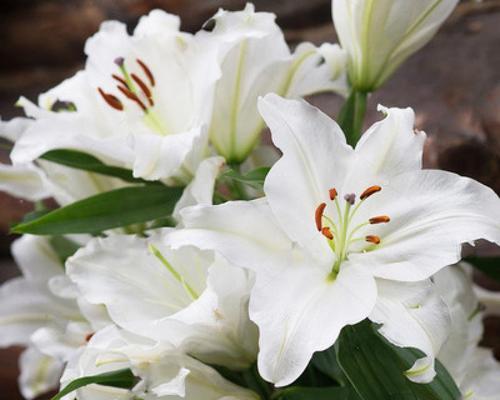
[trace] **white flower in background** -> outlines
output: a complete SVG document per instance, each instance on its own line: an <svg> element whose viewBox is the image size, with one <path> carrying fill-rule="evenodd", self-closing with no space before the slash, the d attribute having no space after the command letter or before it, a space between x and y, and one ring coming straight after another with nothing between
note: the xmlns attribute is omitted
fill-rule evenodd
<svg viewBox="0 0 500 400"><path fill-rule="evenodd" d="M445 268L433 276L433 280L438 291L450 309L452 325L450 331L450 336L438 355L438 357L452 376L462 392L465 400L496 400L500 391L500 364L494 358L491 350L478 347L483 334L482 318L484 313L475 293L471 277L466 262Z"/></svg>
<svg viewBox="0 0 500 400"><path fill-rule="evenodd" d="M23 274L4 283L0 288L0 346L5 347L14 345L29 346L20 359L21 372L20 379L21 390L25 398L31 399L46 391L56 387L64 362L71 357L78 347L83 345L96 326L91 324L82 314L75 299L62 298L56 294L61 279L64 279L64 270L61 262L45 237L24 236L15 241L12 247L12 253Z"/></svg>
<svg viewBox="0 0 500 400"><path fill-rule="evenodd" d="M354 88L360 91L369 92L373 91L383 84L386 80L407 58L426 44L453 10L459 0L332 0L332 11L335 27L342 47L349 55L348 67L350 81Z"/></svg>
<svg viewBox="0 0 500 400"><path fill-rule="evenodd" d="M188 351L202 361L234 368L246 368L255 361L257 353L257 328L248 318L248 297L253 280L249 277L248 272L229 265L219 257L214 257L212 252L201 251L191 246L173 250L162 244L171 230L166 230L148 239L131 236L115 236L104 239L95 239L69 259L66 264L69 277L77 284L86 300L93 304L104 304L114 322L128 331L162 342L171 343Z"/></svg>
<svg viewBox="0 0 500 400"><path fill-rule="evenodd" d="M124 186L124 182L118 179L108 177L94 173L78 170L43 160L38 160L34 162L29 161L12 165L0 164L0 189L14 196L33 201L53 197L59 204L64 205L106 191ZM27 129L34 125L35 121L29 118L18 117L8 121L0 121L0 137L4 137L13 143L17 142Z"/></svg>
<svg viewBox="0 0 500 400"><path fill-rule="evenodd" d="M28 115L38 118L36 122L16 143L12 156L14 163L31 161L50 149L67 148L90 152L104 162L133 169L134 176L152 180L174 178L187 183L207 151L207 133L204 125L208 122L212 106L213 86L220 73L213 50L200 48L190 35L179 32L179 18L155 9L148 16L142 17L132 36L127 33L125 24L114 21L103 22L100 31L87 41L85 51L88 57L85 69L63 83L53 90L40 97L41 110L24 99L19 100ZM55 113L46 109L60 111Z"/></svg>
<svg viewBox="0 0 500 400"><path fill-rule="evenodd" d="M438 292L430 280L419 282L402 282L383 279L377 279L377 300L374 308L369 316L369 320L382 325L379 332L394 345L401 347L417 348L424 352L425 356L417 360L409 370L405 371L405 375L412 381L419 383L429 383L435 376L434 362L437 355L448 338L451 326L451 318L447 305L441 298Z"/></svg>
<svg viewBox="0 0 500 400"><path fill-rule="evenodd" d="M257 100L259 96L272 92L288 97L298 97L324 91L332 91L345 94L347 90L345 69L346 57L338 45L324 44L318 48L309 43L301 43L292 55L279 26L275 22L275 14L263 12L255 12L253 5L248 3L244 10L235 12L221 10L205 24L205 29L197 33L196 37L202 46L216 49L222 73L216 85L214 105L210 128L210 138L218 153L224 156L229 163L244 161L258 143L264 125L257 109Z"/></svg>
<svg viewBox="0 0 500 400"><path fill-rule="evenodd" d="M260 397L251 391L238 386L224 379L213 369L171 347L159 345L152 341L111 326L96 333L79 356L74 358L68 365L61 380L61 388L78 377L103 373L124 368L130 368L141 381L131 390L94 385L86 386L68 395L65 400L75 399L84 400L110 400L140 398L146 400L162 399L209 400L223 400L227 399L242 400L256 400Z"/></svg>
<svg viewBox="0 0 500 400"><path fill-rule="evenodd" d="M439 170L422 170L422 154L425 135L413 131L414 114L411 109L384 109L387 118L371 126L354 149L346 144L344 136L337 124L317 109L301 101L283 99L275 95L268 95L260 101L260 111L271 129L274 142L284 155L272 168L263 187L267 198L248 202L235 201L216 206L195 206L181 211L185 229L172 233L167 240L174 246L192 244L204 249L216 249L233 264L256 271L256 282L250 298L250 317L260 327L259 371L264 378L281 386L293 382L305 368L313 353L331 347L343 326L356 323L371 315L377 299L377 279L414 282L426 279L443 267L459 260L461 244L481 238L500 243L500 200L492 190L470 179Z"/></svg>

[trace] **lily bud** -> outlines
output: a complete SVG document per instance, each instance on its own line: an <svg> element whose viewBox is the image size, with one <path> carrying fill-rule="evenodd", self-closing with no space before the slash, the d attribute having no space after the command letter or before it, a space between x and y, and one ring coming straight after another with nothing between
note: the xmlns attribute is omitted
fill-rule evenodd
<svg viewBox="0 0 500 400"><path fill-rule="evenodd" d="M332 0L332 13L335 26L342 47L349 53L348 70L351 83L356 90L366 92L373 91L382 85L388 78L408 57L426 44L434 35L440 26L449 15L457 4L457 0Z"/></svg>

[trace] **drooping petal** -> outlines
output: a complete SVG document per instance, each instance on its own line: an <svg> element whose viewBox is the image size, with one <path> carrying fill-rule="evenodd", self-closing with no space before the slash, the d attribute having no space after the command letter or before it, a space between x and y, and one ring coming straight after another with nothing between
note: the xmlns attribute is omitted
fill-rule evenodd
<svg viewBox="0 0 500 400"><path fill-rule="evenodd" d="M63 363L38 351L35 347L31 346L22 353L19 361L21 373L18 380L21 392L24 398L30 400L42 394L57 388L59 384L59 379L63 369Z"/></svg>
<svg viewBox="0 0 500 400"><path fill-rule="evenodd" d="M376 305L369 317L372 321L383 325L378 331L395 346L416 348L424 352L425 357L417 360L413 366L405 372L406 376L414 382L425 383L431 382L436 374L434 367L434 361L441 347L447 339L451 325L451 320L446 303L442 300L430 281L426 281L415 283L408 283L388 281L379 279L377 282L378 296Z"/></svg>
<svg viewBox="0 0 500 400"><path fill-rule="evenodd" d="M202 161L199 166L192 181L190 183L184 190L182 196L176 204L173 215L175 219L180 219L180 214L179 213L183 208L199 204L206 205L211 205L213 197L215 182L225 162L222 157L212 157Z"/></svg>
<svg viewBox="0 0 500 400"><path fill-rule="evenodd" d="M314 352L323 350L333 345L341 330L345 325L358 323L369 315L375 303L377 292L375 281L372 277L353 266L341 269L335 281L328 280L326 273L306 266L277 269L267 274L257 274L256 284L252 292L250 303L250 317L259 327L260 336L259 343L260 350L258 361L259 371L262 377L278 386L284 386L291 383L301 374L308 364Z"/></svg>
<svg viewBox="0 0 500 400"><path fill-rule="evenodd" d="M440 269L456 262L461 258L461 244L482 238L500 244L500 201L497 195L489 188L471 179L462 177L452 173L436 170L424 170L402 174L392 178L382 191L371 198L359 209L360 219L367 221L369 217L382 214L390 216L391 222L372 229L381 239L381 243L366 253L350 254L352 261L368 264L376 277L406 281L416 281L428 278Z"/></svg>
<svg viewBox="0 0 500 400"><path fill-rule="evenodd" d="M194 144L198 138L206 137L206 131L202 128L195 128L191 130L173 135L164 136L156 135L135 135L133 141L134 145L135 159L133 169L135 177L139 177L150 180L157 180L174 175L182 165L189 153L193 150Z"/></svg>
<svg viewBox="0 0 500 400"><path fill-rule="evenodd" d="M323 237L317 231L314 218L316 208L321 202L329 201L328 194L329 189L342 186L352 153L351 149L346 144L343 133L336 123L317 109L302 101L282 99L272 93L259 100L259 109L271 131L274 144L283 152L283 157L273 166L266 179L264 190L274 215L290 238L310 250L316 256L320 258L324 257L325 252L330 255L331 251Z"/></svg>

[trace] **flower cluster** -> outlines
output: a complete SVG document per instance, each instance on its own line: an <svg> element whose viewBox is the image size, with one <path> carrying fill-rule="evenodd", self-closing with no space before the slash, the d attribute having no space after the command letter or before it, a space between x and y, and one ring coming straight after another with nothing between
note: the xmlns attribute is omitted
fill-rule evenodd
<svg viewBox="0 0 500 400"><path fill-rule="evenodd" d="M413 110L378 106L383 117L359 137L367 94L380 86L408 56L428 42L458 1L332 1L333 16L342 45L301 43L291 52L273 14L255 11L251 4L236 12L220 10L195 34L181 32L179 18L157 9L141 19L131 36L120 22L106 21L85 46L87 60L84 69L39 97L37 104L20 97L26 117L1 122L0 135L12 143L11 165L0 165L0 189L36 203L36 211L12 228L23 235L12 245L12 253L24 276L6 282L0 289L0 346L22 345L20 387L27 400L59 386L64 400L273 399L359 398L363 400L405 398L402 393L427 393L425 399L499 399L500 366L487 350L479 348L484 313L494 312L499 300L495 293L473 288L471 266L461 261L461 246L481 238L500 245L500 199L492 190L476 181L447 172L421 168L425 133L415 130ZM301 98L318 92L332 92L347 98L337 123ZM260 143L263 127L270 128L273 146ZM49 210L46 199L54 198L59 207Z"/></svg>

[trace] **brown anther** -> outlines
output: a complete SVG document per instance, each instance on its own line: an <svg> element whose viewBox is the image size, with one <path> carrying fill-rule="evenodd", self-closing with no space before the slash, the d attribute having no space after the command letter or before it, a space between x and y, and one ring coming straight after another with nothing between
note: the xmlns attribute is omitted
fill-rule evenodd
<svg viewBox="0 0 500 400"><path fill-rule="evenodd" d="M132 92L127 88L120 85L118 85L117 88L128 98L133 101L137 103L141 109L145 112L147 111L147 108L141 100Z"/></svg>
<svg viewBox="0 0 500 400"><path fill-rule="evenodd" d="M112 74L113 79L114 79L120 83L124 86L128 88L128 84L127 83L124 79L119 76L115 74Z"/></svg>
<svg viewBox="0 0 500 400"><path fill-rule="evenodd" d="M369 221L370 224L375 224L386 223L390 222L390 217L384 215L382 216L378 216L370 218Z"/></svg>
<svg viewBox="0 0 500 400"><path fill-rule="evenodd" d="M334 188L330 189L329 190L329 194L330 200L334 201L336 198L338 194L337 190Z"/></svg>
<svg viewBox="0 0 500 400"><path fill-rule="evenodd" d="M148 79L150 82L151 86L155 87L155 80L154 76L151 71L145 63L139 59L136 59L137 62L140 66L148 78Z"/></svg>
<svg viewBox="0 0 500 400"><path fill-rule="evenodd" d="M90 333L86 335L85 338L85 342L89 342L90 340L94 335L94 333Z"/></svg>
<svg viewBox="0 0 500 400"><path fill-rule="evenodd" d="M144 94L147 98L150 104L150 106L153 106L154 104L152 98L152 94L149 88L148 87L136 74L132 73L131 76L134 81L138 84Z"/></svg>
<svg viewBox="0 0 500 400"><path fill-rule="evenodd" d="M99 86L98 91L107 104L113 108L119 111L122 111L124 107L120 100L118 98L111 94L105 93Z"/></svg>
<svg viewBox="0 0 500 400"><path fill-rule="evenodd" d="M321 230L321 232L327 239L332 240L333 240L334 237L329 227L323 227Z"/></svg>
<svg viewBox="0 0 500 400"><path fill-rule="evenodd" d="M322 219L324 211L326 207L326 203L322 202L316 209L315 214L315 219L317 230L320 231L322 230Z"/></svg>
<svg viewBox="0 0 500 400"><path fill-rule="evenodd" d="M382 189L380 186L376 185L368 187L360 196L360 200L364 200L374 194L382 190Z"/></svg>
<svg viewBox="0 0 500 400"><path fill-rule="evenodd" d="M369 235L365 237L365 239L366 241L372 243L376 245L378 245L381 241L380 237L376 235Z"/></svg>

